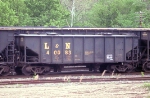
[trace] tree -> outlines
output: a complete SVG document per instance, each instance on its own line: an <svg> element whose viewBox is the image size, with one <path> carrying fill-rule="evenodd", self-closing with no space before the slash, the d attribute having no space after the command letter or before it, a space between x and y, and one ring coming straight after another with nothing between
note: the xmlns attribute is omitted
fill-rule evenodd
<svg viewBox="0 0 150 98"><path fill-rule="evenodd" d="M10 4L9 2L4 2L0 0L0 14L1 12L0 17L0 26L13 26L17 24L18 22L18 18L15 14L15 11L14 10L9 8Z"/></svg>
<svg viewBox="0 0 150 98"><path fill-rule="evenodd" d="M12 9L15 13L16 17L18 17L18 23L14 25L17 26L26 26L32 24L30 22L30 18L28 14L28 9L25 4L24 1L26 0L3 0L4 2L8 2L9 4L9 9Z"/></svg>
<svg viewBox="0 0 150 98"><path fill-rule="evenodd" d="M25 0L25 3L27 7L29 10L29 16L32 18L30 18L33 26L63 26L67 25L66 19L68 18L69 14L67 10L60 4L59 0Z"/></svg>
<svg viewBox="0 0 150 98"><path fill-rule="evenodd" d="M143 27L147 27L150 28L150 1L148 0L144 0L142 1L146 4L146 8L143 12L142 17L142 23L143 21L142 25Z"/></svg>
<svg viewBox="0 0 150 98"><path fill-rule="evenodd" d="M88 22L86 21L88 20L87 15L88 12L91 8L98 0L61 0L61 3L68 9L70 13L70 18L66 21L68 22L68 26L72 27L75 26L81 26L79 27L84 26L89 26L89 24L87 25Z"/></svg>
<svg viewBox="0 0 150 98"><path fill-rule="evenodd" d="M136 12L139 12L144 10L145 8L145 3L144 3L140 0L99 0L99 4L98 2L92 9L89 14L89 21L94 27L138 27L139 24L137 24L136 19ZM92 16L91 18L90 16Z"/></svg>

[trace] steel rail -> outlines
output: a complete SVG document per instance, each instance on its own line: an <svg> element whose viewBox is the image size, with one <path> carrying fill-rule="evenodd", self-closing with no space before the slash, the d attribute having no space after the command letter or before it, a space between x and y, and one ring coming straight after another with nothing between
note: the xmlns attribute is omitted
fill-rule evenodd
<svg viewBox="0 0 150 98"><path fill-rule="evenodd" d="M8 81L0 81L0 85L6 85L21 84L35 84L50 83L59 83L74 82L105 82L120 81L143 81L150 80L150 77L134 77L130 78L132 77L128 78L123 78L115 77L113 78L89 78L91 79L87 78L85 78L81 79L83 78L78 79L74 79L70 78L66 79L41 79L33 80L35 79L29 80L21 80L13 81L15 80L11 81L10 80Z"/></svg>

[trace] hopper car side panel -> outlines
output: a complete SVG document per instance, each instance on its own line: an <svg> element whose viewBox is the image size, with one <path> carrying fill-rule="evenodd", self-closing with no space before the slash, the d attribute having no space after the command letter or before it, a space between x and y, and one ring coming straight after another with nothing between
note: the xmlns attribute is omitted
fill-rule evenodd
<svg viewBox="0 0 150 98"><path fill-rule="evenodd" d="M26 54L28 50L28 52L27 56L30 56L30 54L34 55L35 57L38 56L37 59L38 59L38 63L60 64L82 63L103 63L122 62L129 62L138 61L137 56L134 50L134 48L137 52L139 50L136 48L138 45L138 37L136 36L87 36L63 36L59 35L53 36L42 36L38 35L33 36L26 35L18 37L25 39L21 42L25 44L22 46L26 47L26 52L24 51Z"/></svg>

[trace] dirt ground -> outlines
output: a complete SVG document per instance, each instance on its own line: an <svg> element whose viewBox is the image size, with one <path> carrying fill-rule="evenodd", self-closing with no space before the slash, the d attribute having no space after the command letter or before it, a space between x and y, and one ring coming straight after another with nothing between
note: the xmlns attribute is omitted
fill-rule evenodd
<svg viewBox="0 0 150 98"><path fill-rule="evenodd" d="M29 85L22 85L4 86L0 87L0 98L148 98L149 95L150 97L150 91L146 88L142 87L144 86L144 83L128 83L130 84L122 83L62 83L58 84L47 84Z"/></svg>

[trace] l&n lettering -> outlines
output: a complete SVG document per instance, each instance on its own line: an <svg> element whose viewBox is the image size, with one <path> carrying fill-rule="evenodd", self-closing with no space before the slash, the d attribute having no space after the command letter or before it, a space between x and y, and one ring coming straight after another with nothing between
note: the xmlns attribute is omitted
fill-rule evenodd
<svg viewBox="0 0 150 98"><path fill-rule="evenodd" d="M44 43L44 49L49 49L48 43Z"/></svg>
<svg viewBox="0 0 150 98"><path fill-rule="evenodd" d="M66 49L70 49L70 43L65 43L66 47Z"/></svg>
<svg viewBox="0 0 150 98"><path fill-rule="evenodd" d="M46 54L49 55L50 53L48 43L44 43L44 49L46 50Z"/></svg>

